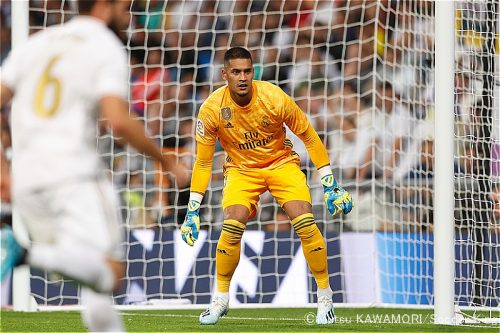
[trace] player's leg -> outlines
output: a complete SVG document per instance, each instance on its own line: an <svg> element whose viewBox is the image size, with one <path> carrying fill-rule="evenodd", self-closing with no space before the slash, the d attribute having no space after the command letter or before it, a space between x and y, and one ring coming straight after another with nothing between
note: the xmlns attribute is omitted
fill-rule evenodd
<svg viewBox="0 0 500 333"><path fill-rule="evenodd" d="M289 163L275 170L270 174L267 180L271 192L286 212L296 233L300 239L305 258L318 286L318 308L317 323L322 324L333 323L335 319L333 311L332 295L333 293L329 284L329 279L327 259L327 248L323 237L315 222L312 212L311 201L310 195L305 176L300 169L295 163Z"/></svg>
<svg viewBox="0 0 500 333"><path fill-rule="evenodd" d="M19 199L24 209L20 209L33 242L27 253L26 262L32 266L61 274L77 281L96 291L90 296L85 317L89 327L101 327L100 331L107 327L113 330L124 328L116 322L121 321L119 314L115 314L109 297L111 291L117 288L124 271L122 259L123 251L121 247L122 237L119 212L117 210L117 199L110 182L104 179L74 182L56 189L23 197ZM111 314L107 316L93 316L96 311Z"/></svg>
<svg viewBox="0 0 500 333"><path fill-rule="evenodd" d="M86 327L92 332L124 332L125 330L122 320L118 312L113 307L112 300L109 294L97 293L89 288L83 287L81 290L81 303L83 306L82 315L82 319Z"/></svg>
<svg viewBox="0 0 500 333"><path fill-rule="evenodd" d="M224 222L220 236L217 244L216 255L216 287L209 308L200 314L200 324L205 325L216 324L220 318L228 312L229 306L229 293L230 281L239 262L241 245L241 240L250 212L246 206L242 205L233 205L224 209Z"/></svg>
<svg viewBox="0 0 500 333"><path fill-rule="evenodd" d="M58 188L36 193L26 193L16 196L16 205L23 221L26 225L32 240L32 244L28 249L25 262L34 267L52 272L56 272L82 283L99 292L110 292L117 287L118 282L123 272L121 242L121 231L119 225L119 216L116 210L116 199L111 185L106 181L99 181L89 180L82 182L75 182Z"/></svg>
<svg viewBox="0 0 500 333"><path fill-rule="evenodd" d="M0 232L1 239L0 243L1 247L1 262L0 281L4 281L3 280L13 268L24 262L25 258L26 251L21 247L15 238L12 229L8 226L4 226Z"/></svg>
<svg viewBox="0 0 500 333"><path fill-rule="evenodd" d="M62 275L75 280L99 292L110 293L117 287L118 275L118 269L114 269L115 265L110 265L107 258L99 252L87 247L75 243L68 245L63 244L54 246L46 244L34 243L29 249L26 258L26 263L33 267L52 272L56 272Z"/></svg>
<svg viewBox="0 0 500 333"><path fill-rule="evenodd" d="M221 233L217 244L216 255L216 284L217 292L221 294L228 294L231 279L238 264L240 259L241 239L246 226L246 223L250 214L250 210L245 205L235 204L224 209L224 221Z"/></svg>
<svg viewBox="0 0 500 333"><path fill-rule="evenodd" d="M244 171L233 168L226 171L222 204L224 211L224 222L218 243L216 253L217 285L217 292L220 293L228 294L231 280L240 259L241 239L246 226L247 220L255 215L256 208L259 197L267 188L259 170L246 170Z"/></svg>
<svg viewBox="0 0 500 333"><path fill-rule="evenodd" d="M90 249L87 251L82 251L80 246L73 244L70 246L55 245L35 242L26 249L22 248L16 240L10 228L2 228L2 254L1 279L16 266L23 264L27 264L33 267L51 272L57 272L65 276L90 286L97 290L104 292L111 292L117 284L117 273L119 270L117 263L109 263L104 256Z"/></svg>
<svg viewBox="0 0 500 333"><path fill-rule="evenodd" d="M245 229L247 220L254 212L260 194L266 190L265 184L262 180L257 171L253 172L250 171L243 173L235 169L229 169L225 175L225 184L222 203L224 210L224 222L221 234L218 241L216 252L216 290L212 298L211 304L208 309L200 315L200 324L215 324L221 317L227 313L229 305L229 294L230 282L233 275L239 262L240 256L242 235Z"/></svg>
<svg viewBox="0 0 500 333"><path fill-rule="evenodd" d="M335 318L332 297L333 293L330 287L328 269L326 244L322 235L314 220L311 210L311 205L305 201L292 200L285 203L283 207L289 216L295 231L300 239L305 258L317 284L318 309L316 318L317 324L329 324L335 322Z"/></svg>

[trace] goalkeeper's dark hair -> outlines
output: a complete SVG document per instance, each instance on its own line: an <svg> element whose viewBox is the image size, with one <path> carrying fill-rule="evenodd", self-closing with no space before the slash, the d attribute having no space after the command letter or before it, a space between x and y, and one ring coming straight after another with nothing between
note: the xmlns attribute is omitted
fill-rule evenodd
<svg viewBox="0 0 500 333"><path fill-rule="evenodd" d="M227 66L229 65L229 61L233 59L249 59L253 64L253 60L250 52L246 49L242 47L233 47L231 48L225 52L224 57L224 65Z"/></svg>
<svg viewBox="0 0 500 333"><path fill-rule="evenodd" d="M78 0L78 8L79 14L89 14L94 6L96 2L96 0ZM116 0L107 0L110 2L114 2Z"/></svg>

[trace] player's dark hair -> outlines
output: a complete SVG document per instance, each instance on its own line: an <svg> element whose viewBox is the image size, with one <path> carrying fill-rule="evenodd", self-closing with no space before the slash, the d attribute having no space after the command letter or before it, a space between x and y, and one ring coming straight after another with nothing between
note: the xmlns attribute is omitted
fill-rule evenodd
<svg viewBox="0 0 500 333"><path fill-rule="evenodd" d="M89 14L91 11L96 2L96 0L78 0L78 6L79 14ZM114 0L107 0L110 2L114 2Z"/></svg>
<svg viewBox="0 0 500 333"><path fill-rule="evenodd" d="M79 0L78 3L78 10L80 14L88 14L92 11L91 10L95 4L96 1L94 0Z"/></svg>
<svg viewBox="0 0 500 333"><path fill-rule="evenodd" d="M252 57L250 52L246 49L242 47L233 47L231 48L225 52L224 57L224 65L227 66L229 65L229 61L233 59L249 59L253 63Z"/></svg>

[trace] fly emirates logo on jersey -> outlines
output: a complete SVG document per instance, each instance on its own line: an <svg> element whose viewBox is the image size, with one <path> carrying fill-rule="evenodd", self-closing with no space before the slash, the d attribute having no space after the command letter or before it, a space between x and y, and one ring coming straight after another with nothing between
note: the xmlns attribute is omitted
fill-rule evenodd
<svg viewBox="0 0 500 333"><path fill-rule="evenodd" d="M263 137L257 132L249 131L244 133L243 135L246 142L234 142L234 143L238 148L240 150L251 150L256 149L256 148L265 146L270 143L273 138L273 135L269 135L265 137Z"/></svg>

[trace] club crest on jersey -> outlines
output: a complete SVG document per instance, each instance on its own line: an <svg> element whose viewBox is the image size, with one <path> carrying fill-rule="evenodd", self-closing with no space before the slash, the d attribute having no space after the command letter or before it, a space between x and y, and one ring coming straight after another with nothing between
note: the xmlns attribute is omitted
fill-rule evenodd
<svg viewBox="0 0 500 333"><path fill-rule="evenodd" d="M199 118L196 125L196 133L201 136L204 136L204 125L203 123Z"/></svg>
<svg viewBox="0 0 500 333"><path fill-rule="evenodd" d="M264 127L268 127L271 123L271 121L269 117L267 116L263 116L262 120L261 118L261 123Z"/></svg>
<svg viewBox="0 0 500 333"><path fill-rule="evenodd" d="M220 110L221 111L221 115L224 120L229 121L231 119L232 115L232 113L230 107L225 107Z"/></svg>

